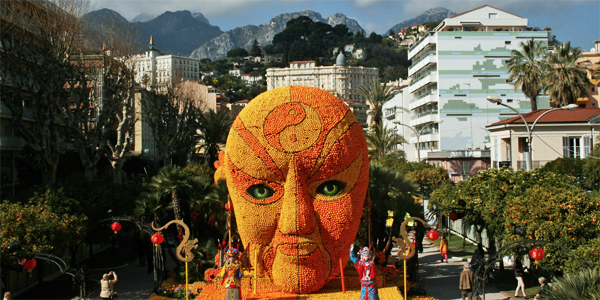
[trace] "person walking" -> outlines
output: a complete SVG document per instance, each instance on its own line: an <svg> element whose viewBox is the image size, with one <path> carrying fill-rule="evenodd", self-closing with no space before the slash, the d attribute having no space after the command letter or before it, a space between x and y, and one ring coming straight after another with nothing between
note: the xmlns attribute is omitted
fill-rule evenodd
<svg viewBox="0 0 600 300"><path fill-rule="evenodd" d="M440 247L439 249L442 257L441 262L444 262L444 258L448 263L448 258L447 254L448 250L448 244L445 236L443 235L441 240L440 243Z"/></svg>
<svg viewBox="0 0 600 300"><path fill-rule="evenodd" d="M104 274L100 282L101 289L100 294L100 298L105 299L116 299L116 294L114 291L114 284L118 281L116 273L112 271L107 274ZM112 275L114 279L110 280L110 275Z"/></svg>
<svg viewBox="0 0 600 300"><path fill-rule="evenodd" d="M461 272L459 286L461 290L462 296L462 300L465 300L465 296L467 296L468 300L472 300L472 290L474 283L473 274L470 269L470 264L466 262L463 266L463 271Z"/></svg>
<svg viewBox="0 0 600 300"><path fill-rule="evenodd" d="M523 297L527 300L523 278L526 268L523 267L521 257L517 257L515 261L514 270L515 276L517 280L518 285L515 291L515 296L513 297L518 298L518 294L519 288L521 288Z"/></svg>

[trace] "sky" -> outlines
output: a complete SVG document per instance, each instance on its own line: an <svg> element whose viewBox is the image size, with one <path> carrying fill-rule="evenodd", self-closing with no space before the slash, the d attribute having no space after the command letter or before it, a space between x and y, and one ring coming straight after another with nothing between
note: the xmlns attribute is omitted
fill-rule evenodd
<svg viewBox="0 0 600 300"><path fill-rule="evenodd" d="M214 25L219 26L222 31L227 31L241 26L266 24L278 14L297 12L307 9L320 13L324 19L332 14L341 13L348 17L356 19L367 33L374 32L384 35L396 24L416 16L431 8L440 7L459 13L487 4L528 19L530 27L551 28L558 41L564 42L571 41L571 46L579 46L586 52L592 48L595 40L600 40L600 0L523 0L519 1L441 0L278 0L164 0L91 0L92 10L107 8L117 11L129 21L140 13L161 14L167 11L187 10L201 13Z"/></svg>

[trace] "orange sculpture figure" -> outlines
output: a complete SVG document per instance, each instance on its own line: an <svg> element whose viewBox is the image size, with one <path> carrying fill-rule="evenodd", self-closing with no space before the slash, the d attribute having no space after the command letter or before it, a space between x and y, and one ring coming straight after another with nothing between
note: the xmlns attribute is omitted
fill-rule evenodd
<svg viewBox="0 0 600 300"><path fill-rule="evenodd" d="M282 291L296 293L311 293L323 287L330 277L339 275L339 258L348 261L348 248L356 237L368 184L369 169L366 143L362 129L353 114L342 101L325 91L315 88L294 86L280 88L265 92L254 99L244 108L234 122L228 137L225 152L220 152L215 180L225 178L233 204L238 229L244 245L250 245L251 264L258 260L259 273L268 275L276 286Z"/></svg>

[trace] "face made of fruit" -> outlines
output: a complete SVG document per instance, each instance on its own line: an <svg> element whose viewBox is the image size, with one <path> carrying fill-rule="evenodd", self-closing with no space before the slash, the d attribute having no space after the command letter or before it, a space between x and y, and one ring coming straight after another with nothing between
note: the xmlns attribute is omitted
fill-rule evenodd
<svg viewBox="0 0 600 300"><path fill-rule="evenodd" d="M267 91L251 101L236 118L228 137L225 153L220 154L216 178L225 177L234 208L237 226L242 240L250 254L251 265L257 259L260 271L265 272L282 291L298 293L310 293L318 290L333 276L339 274L339 259L345 265L349 255L347 249L355 238L359 225L368 183L368 159L366 143L361 127L352 113L342 101L325 91L314 88L293 86Z"/></svg>

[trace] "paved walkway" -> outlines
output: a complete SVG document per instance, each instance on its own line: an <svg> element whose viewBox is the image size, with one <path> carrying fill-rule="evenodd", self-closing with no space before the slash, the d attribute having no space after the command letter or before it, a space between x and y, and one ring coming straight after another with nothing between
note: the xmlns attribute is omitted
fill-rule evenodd
<svg viewBox="0 0 600 300"><path fill-rule="evenodd" d="M419 253L419 282L425 289L429 295L437 299L443 300L452 299L461 299L461 292L459 288L460 275L464 264L468 260L461 258L449 256L448 263L444 263L440 262L441 256L437 247L426 239L422 240L424 245L423 253ZM503 294L498 289L486 284L485 293L485 300L511 299Z"/></svg>
<svg viewBox="0 0 600 300"><path fill-rule="evenodd" d="M103 274L113 271L118 275L118 282L113 286L118 295L118 299L148 299L152 294L154 283L153 273L147 273L147 266L140 266L137 258L128 264L122 267L109 270L94 270L90 271L90 278L96 280L100 280ZM169 274L173 274L175 264L169 255L167 253L166 258L167 270L169 270ZM91 293L90 299L100 299L100 286Z"/></svg>

